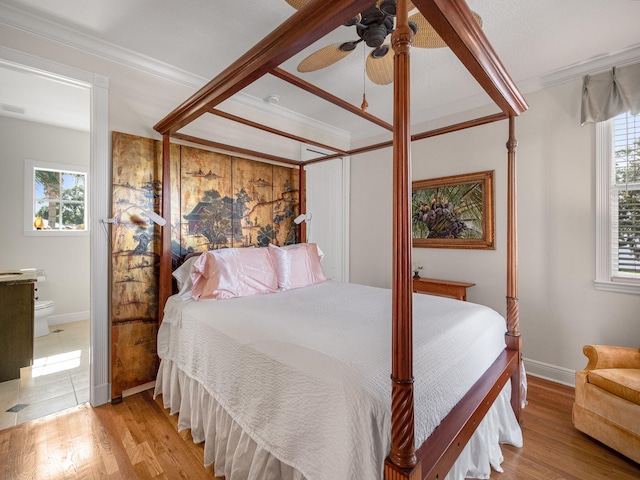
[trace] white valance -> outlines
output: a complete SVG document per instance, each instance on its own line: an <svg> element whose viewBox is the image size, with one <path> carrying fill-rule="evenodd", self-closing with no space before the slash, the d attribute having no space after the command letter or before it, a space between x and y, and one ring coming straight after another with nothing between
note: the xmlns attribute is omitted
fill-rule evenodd
<svg viewBox="0 0 640 480"><path fill-rule="evenodd" d="M640 114L640 63L630 65L615 67L608 71L592 75L586 75L583 80L581 123L605 121L629 110L634 115Z"/></svg>

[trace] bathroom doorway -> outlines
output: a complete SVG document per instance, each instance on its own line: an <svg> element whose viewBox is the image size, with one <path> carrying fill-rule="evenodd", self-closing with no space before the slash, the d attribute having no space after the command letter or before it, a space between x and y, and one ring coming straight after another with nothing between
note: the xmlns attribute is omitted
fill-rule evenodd
<svg viewBox="0 0 640 480"><path fill-rule="evenodd" d="M86 98L86 154L89 158L89 178L87 188L89 199L88 235L84 236L88 247L80 259L66 253L64 260L70 269L77 261L85 263L83 283L89 286L89 305L73 313L53 315L49 334L34 339L34 363L24 381L18 382L22 392L13 393L9 385L0 385L0 429L10 425L12 417L17 423L38 417L38 410L46 415L59 404L59 410L69 408L72 397L77 404L89 401L95 406L106 403L110 397L108 370L108 237L99 220L108 216L109 157L107 95L108 82L107 78L9 49L0 46L0 70L33 77L48 82L49 87L72 86ZM9 125L10 117L20 116L20 101L1 98L0 105L6 115L0 115L0 120ZM38 286L37 296L50 295L61 286L51 289L55 273L44 270L42 277L46 276L45 283ZM22 131L31 122L43 131L46 120L24 119L15 120L13 128ZM21 247L18 239L4 249L2 257L17 262L15 254ZM23 218L22 196L18 195L16 208L13 214ZM37 258L33 253L20 261L22 268L42 266L27 264L30 258ZM46 254L62 256L58 248L49 248ZM5 170L9 155L3 155L0 171ZM57 117L64 117L70 108L57 111ZM16 182L21 185L24 176L21 172ZM60 141L59 148L65 148L70 144ZM29 237L24 236L22 243L28 243ZM10 160L23 163L23 158ZM15 398L15 405L7 407ZM29 98L42 98L32 94ZM46 98L57 94L47 93Z"/></svg>

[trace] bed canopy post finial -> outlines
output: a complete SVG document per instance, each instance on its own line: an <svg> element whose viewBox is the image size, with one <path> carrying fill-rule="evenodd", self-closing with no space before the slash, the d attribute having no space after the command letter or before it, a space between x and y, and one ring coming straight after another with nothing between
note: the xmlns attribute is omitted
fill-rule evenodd
<svg viewBox="0 0 640 480"><path fill-rule="evenodd" d="M512 382L512 392L511 405L519 421L520 418L521 403L520 392L521 372L520 368L522 343L519 325L518 284L517 231L517 191L516 158L517 140L515 136L515 116L509 115L509 137L506 145L508 156L507 216L507 293L506 297L507 305L507 328L506 341L508 349L517 351L518 367L511 378Z"/></svg>
<svg viewBox="0 0 640 480"><path fill-rule="evenodd" d="M410 149L411 145L410 126L410 50L413 34L408 25L407 0L399 0L397 6L397 26L392 36L392 44L394 52L394 115L393 158L393 189L394 195L393 252L392 353L391 451L385 463L385 479L421 479L421 469L416 456L415 446L413 376L411 253L412 243L411 220L411 162Z"/></svg>
<svg viewBox="0 0 640 480"><path fill-rule="evenodd" d="M162 206L161 215L166 220L166 224L161 227L161 251L159 268L158 313L158 324L162 323L166 301L172 293L172 266L171 262L172 258L171 247L171 201L170 194L171 190L170 185L171 149L170 135L164 133L162 145L162 200L161 198Z"/></svg>

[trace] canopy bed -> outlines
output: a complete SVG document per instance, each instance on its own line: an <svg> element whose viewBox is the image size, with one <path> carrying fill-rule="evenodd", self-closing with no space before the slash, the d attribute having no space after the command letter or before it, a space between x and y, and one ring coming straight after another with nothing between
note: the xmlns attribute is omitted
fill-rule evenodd
<svg viewBox="0 0 640 480"><path fill-rule="evenodd" d="M526 103L494 52L464 0L413 0L412 4L419 10L500 109L500 113L416 135L410 133L410 51L412 32L408 25L406 0L397 1L397 26L392 35L394 54L394 116L392 126L281 69L279 65L371 5L371 0L350 0L339 2L311 0L285 22L161 121L154 127L163 137L163 179L162 214L169 221L170 150L171 138L298 166L300 173L300 211L304 213L304 163L184 135L179 130L208 112L264 131L328 148L311 140L301 138L216 110L219 104L264 75L273 75L386 128L393 132L393 141L349 151L333 149L336 153L309 162L319 161L393 146L393 286L388 299L391 315L392 338L389 347L391 370L389 413L389 448L382 453L385 479L442 479L452 467L485 416L511 379L510 405L519 420L521 404L521 342L518 311L516 210L515 117L527 109ZM423 358L422 345L413 342L423 331L414 328L413 316L423 308L423 300L412 297L411 234L411 200L410 145L412 141L505 119L509 122L507 146L508 180L506 327L500 350L447 413L417 446L416 436L424 435L413 405L424 400L414 389L414 367L420 376L424 365L413 358ZM186 330L187 317L198 323L192 309L198 310L203 302L190 302L183 312L178 306L185 303L171 294L171 229L169 224L162 230L163 243L160 270L160 305L166 305L157 347L169 357L157 377L163 396L172 397L164 388L174 383L188 386L189 394L182 392L181 397L187 396L188 416L200 416L193 411L212 399L193 393L202 388L202 376L185 374L173 360L169 330ZM216 332L192 334L190 341L199 342L209 334L210 341L220 345L220 336L230 341L226 344L240 349L244 341L218 325ZM283 461L278 474L283 478L300 478L300 471ZM231 428L224 433L236 437L235 448L250 448L237 439L243 437ZM263 447L259 431L247 427L253 440ZM455 310L455 300L438 299L450 303L442 308ZM165 405L177 409L173 398L165 398ZM332 288L329 282L304 288ZM305 293L299 293L295 302L304 302ZM454 339L449 345L460 346L464 340ZM345 473L344 478L370 478L351 474ZM292 290L262 297L275 298ZM204 439L202 432L195 431L194 438ZM422 377L416 377L415 386L421 385ZM200 420L199 426L209 422L208 417ZM438 363L432 356L424 362ZM305 243L304 228L299 237ZM239 300L253 302L254 296L249 298ZM283 455L273 454L281 460Z"/></svg>

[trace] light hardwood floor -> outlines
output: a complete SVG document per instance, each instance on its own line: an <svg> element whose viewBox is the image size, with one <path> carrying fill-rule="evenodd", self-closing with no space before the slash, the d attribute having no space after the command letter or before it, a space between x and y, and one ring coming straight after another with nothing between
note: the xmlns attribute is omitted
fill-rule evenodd
<svg viewBox="0 0 640 480"><path fill-rule="evenodd" d="M188 432L177 433L177 419L161 408L159 399L153 400L151 392L147 391L127 398L119 405L105 405L94 409L85 404L69 410L0 431L0 479L137 479L214 479L212 468L202 467L203 453L202 445L194 445ZM613 479L620 480L640 479L640 466L575 430L571 423L571 409L574 389L531 377L529 381L529 404L523 414L524 449L503 446L505 474L493 473L491 479L516 480L542 479L567 480Z"/></svg>

